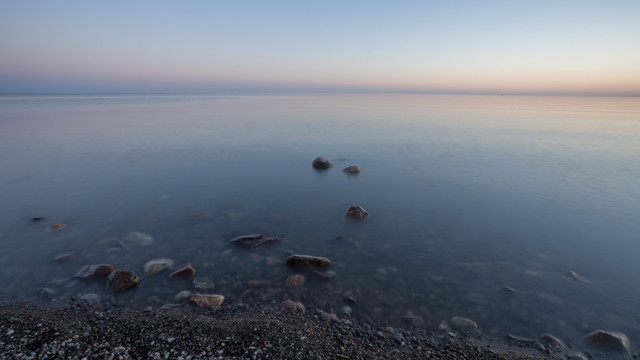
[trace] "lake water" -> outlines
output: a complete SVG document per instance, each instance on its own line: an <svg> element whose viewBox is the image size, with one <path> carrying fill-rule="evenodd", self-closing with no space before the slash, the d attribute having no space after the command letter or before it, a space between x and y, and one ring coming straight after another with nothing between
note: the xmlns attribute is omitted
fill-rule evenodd
<svg viewBox="0 0 640 360"><path fill-rule="evenodd" d="M108 298L104 282L50 281L72 277L84 264L106 263L138 273L143 278L136 289L114 295L119 305L141 308L172 303L179 290L194 290L191 280L170 279L167 272L144 276L143 265L152 258L167 257L179 264L191 261L199 277L215 282L215 293L226 295L226 302L277 304L288 298L340 315L381 326L408 327L405 315L420 316L429 330L457 315L475 320L484 334L535 336L546 331L574 344L593 329L624 331L636 345L640 340L640 123L640 98L401 95L167 96L0 96L0 288L4 300L24 299L62 305L89 292ZM328 257L336 277L325 281L306 271L307 283L297 290L284 287L284 278L298 271L287 267L283 260L293 252ZM283 237L283 242L250 250L225 244L233 237L254 232ZM133 230L153 235L155 242L147 246L123 246L123 239ZM342 215L350 205L362 205L371 215L363 222L348 222ZM335 165L326 171L313 170L311 163L316 156L324 156ZM247 280L268 279L272 285L259 289L247 288ZM341 169L356 164L363 170L357 175L347 175ZM68 251L73 255L67 261L53 262L54 256ZM67 224L63 230L47 231L55 223ZM32 216L45 216L42 222L29 222Z"/></svg>

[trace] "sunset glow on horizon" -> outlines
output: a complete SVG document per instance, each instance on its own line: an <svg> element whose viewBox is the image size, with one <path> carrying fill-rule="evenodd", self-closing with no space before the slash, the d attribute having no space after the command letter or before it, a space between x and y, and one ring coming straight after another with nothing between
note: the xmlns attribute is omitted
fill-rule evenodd
<svg viewBox="0 0 640 360"><path fill-rule="evenodd" d="M84 2L0 1L0 93L190 92L373 91L633 95L640 95L640 2L636 1L441 2L413 1L393 4L389 2L332 2L256 1L220 2L196 1L184 3L156 1L93 3Z"/></svg>

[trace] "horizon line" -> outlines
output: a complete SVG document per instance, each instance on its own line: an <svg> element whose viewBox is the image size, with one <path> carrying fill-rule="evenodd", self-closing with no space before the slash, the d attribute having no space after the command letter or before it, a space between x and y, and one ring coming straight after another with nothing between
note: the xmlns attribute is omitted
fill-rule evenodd
<svg viewBox="0 0 640 360"><path fill-rule="evenodd" d="M369 94L373 95L377 94L384 95L403 94L412 95L458 95L513 96L555 96L598 97L640 97L640 92L581 92L559 91L543 92L545 91L447 91L427 90L369 89L365 90L361 89L345 90L347 89L289 90L264 90L250 89L242 90L238 90L184 91L105 91L70 92L66 91L54 92L0 92L0 96L107 96L130 95L170 95L174 96L181 95L289 95L316 95L345 94L362 95Z"/></svg>

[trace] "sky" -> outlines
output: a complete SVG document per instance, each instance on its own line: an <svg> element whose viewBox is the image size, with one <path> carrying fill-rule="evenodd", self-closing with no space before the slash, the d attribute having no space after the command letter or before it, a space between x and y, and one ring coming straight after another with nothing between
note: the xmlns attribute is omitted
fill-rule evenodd
<svg viewBox="0 0 640 360"><path fill-rule="evenodd" d="M145 0L121 1L67 0L62 1L0 0L0 93L118 93L367 92L401 92L640 95L640 0L589 0L419 1L272 0L184 1Z"/></svg>

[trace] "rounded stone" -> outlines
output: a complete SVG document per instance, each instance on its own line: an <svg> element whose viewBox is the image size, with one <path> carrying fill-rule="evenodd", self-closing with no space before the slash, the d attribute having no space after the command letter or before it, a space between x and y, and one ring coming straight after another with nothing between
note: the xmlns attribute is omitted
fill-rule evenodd
<svg viewBox="0 0 640 360"><path fill-rule="evenodd" d="M359 166L355 165L351 165L343 169L343 173L344 172L348 174L358 174L361 170Z"/></svg>
<svg viewBox="0 0 640 360"><path fill-rule="evenodd" d="M467 330L472 330L478 328L478 326L474 321L467 318L456 316L455 316L451 318L451 323L453 328L464 331Z"/></svg>
<svg viewBox="0 0 640 360"><path fill-rule="evenodd" d="M202 307L221 306L225 299L224 295L212 294L191 294L188 299L193 302L199 306Z"/></svg>
<svg viewBox="0 0 640 360"><path fill-rule="evenodd" d="M124 291L136 287L139 282L140 278L133 272L129 271L124 271L116 270L110 274L108 278L107 289L109 291L115 292L118 291Z"/></svg>
<svg viewBox="0 0 640 360"><path fill-rule="evenodd" d="M369 214L365 209L360 206L350 206L346 211L344 215L345 218L351 220L363 220L369 216Z"/></svg>
<svg viewBox="0 0 640 360"><path fill-rule="evenodd" d="M328 160L323 157L318 157L314 159L312 163L312 166L317 169L326 169L332 166L332 165Z"/></svg>
<svg viewBox="0 0 640 360"><path fill-rule="evenodd" d="M152 275L169 268L174 265L174 261L170 259L164 258L159 258L148 261L144 266L144 272L149 275Z"/></svg>
<svg viewBox="0 0 640 360"><path fill-rule="evenodd" d="M285 280L285 286L289 288L299 288L303 286L304 286L306 279L304 275L298 274L294 274L290 276Z"/></svg>
<svg viewBox="0 0 640 360"><path fill-rule="evenodd" d="M305 309L304 305L300 302L295 301L291 300L287 299L289 300L284 300L280 305L280 310L284 312L295 313L304 313Z"/></svg>
<svg viewBox="0 0 640 360"><path fill-rule="evenodd" d="M618 332L612 332L601 330L597 330L585 336L585 341L590 347L606 350L613 351L617 351L628 352L630 347L630 342L628 338L625 334Z"/></svg>

